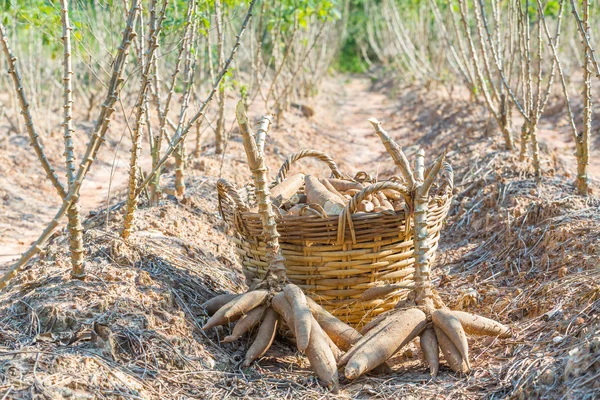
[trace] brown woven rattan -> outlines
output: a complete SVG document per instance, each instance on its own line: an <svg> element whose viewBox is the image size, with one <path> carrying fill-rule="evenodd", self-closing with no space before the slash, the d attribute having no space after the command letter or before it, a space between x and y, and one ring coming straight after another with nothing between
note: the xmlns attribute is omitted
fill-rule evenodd
<svg viewBox="0 0 600 400"><path fill-rule="evenodd" d="M280 235L279 242L285 258L288 279L299 286L311 297L343 321L355 326L361 326L377 315L390 309L408 292L402 288L382 298L363 302L360 298L364 291L377 285L395 283L411 284L414 270L413 245L410 222L410 190L397 180L373 183L354 196L340 216L307 215L303 216L280 216L277 221L277 228ZM254 189L252 184L238 190L226 180L220 179L217 184L220 213L235 231L233 239L247 277L253 281L262 280L267 269L266 248L262 236L262 226L260 216L253 208L255 204ZM445 163L442 172L429 203L428 226L430 245L429 255L432 259L437 248L441 229L451 203L453 182L451 167ZM400 192L405 199L404 210L354 214L355 205L368 196L382 190ZM330 168L335 178L350 179L341 173L331 158L325 154L314 150L304 150L289 157L281 168L273 184L283 181L292 163L303 157L313 157L324 161ZM359 173L357 179L370 179L367 174Z"/></svg>

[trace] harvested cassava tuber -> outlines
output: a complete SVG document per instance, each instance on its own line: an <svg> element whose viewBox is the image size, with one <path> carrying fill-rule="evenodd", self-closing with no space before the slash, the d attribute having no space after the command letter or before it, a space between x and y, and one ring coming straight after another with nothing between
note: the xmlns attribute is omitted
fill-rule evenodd
<svg viewBox="0 0 600 400"><path fill-rule="evenodd" d="M377 199L378 197L380 207L382 207L385 209L389 210L393 210L394 208L392 204L387 198L383 192L378 192L376 195Z"/></svg>
<svg viewBox="0 0 600 400"><path fill-rule="evenodd" d="M470 365L468 355L468 344L465 332L458 318L447 308L437 310L432 313L432 318L434 325L440 328L453 343L460 353L468 368L470 369Z"/></svg>
<svg viewBox="0 0 600 400"><path fill-rule="evenodd" d="M373 203L367 200L362 200L357 207L357 210L361 212L370 212L374 211L374 207Z"/></svg>
<svg viewBox="0 0 600 400"><path fill-rule="evenodd" d="M327 338L323 331L315 320L311 317L313 324L311 331L310 341L306 350L306 354L314 370L323 382L334 391L338 391L338 374L335 355L330 346Z"/></svg>
<svg viewBox="0 0 600 400"><path fill-rule="evenodd" d="M358 189L350 189L344 192L347 195L352 197L359 193L361 191Z"/></svg>
<svg viewBox="0 0 600 400"><path fill-rule="evenodd" d="M297 346L300 351L304 351L308 346L311 332L312 320L312 315L308 307L306 298L301 289L297 285L289 284L284 287L284 293L285 297L292 307L292 311L294 322L293 330L294 329Z"/></svg>
<svg viewBox="0 0 600 400"><path fill-rule="evenodd" d="M321 329L312 329L314 327L311 324L311 334L306 351L307 356L313 369L324 383L329 387L336 388L338 378L335 357L327 341L324 337ZM283 293L277 293L272 300L272 306L284 319L287 325L291 327L295 327L294 313L290 304L286 297Z"/></svg>
<svg viewBox="0 0 600 400"><path fill-rule="evenodd" d="M249 313L245 315L238 321L233 329L232 334L224 338L223 342L231 342L236 340L240 338L249 330L261 321L264 313L267 308L266 304L253 309Z"/></svg>
<svg viewBox="0 0 600 400"><path fill-rule="evenodd" d="M372 287L363 292L360 298L362 302L363 301L368 301L376 299L383 298L401 289L407 289L412 287L412 285L409 286L405 285L409 283L408 281L406 284L391 284L379 286Z"/></svg>
<svg viewBox="0 0 600 400"><path fill-rule="evenodd" d="M392 190L383 190L382 192L384 196L388 199L393 201L396 200L402 200L402 196L399 193Z"/></svg>
<svg viewBox="0 0 600 400"><path fill-rule="evenodd" d="M238 298L236 298L223 306L215 312L202 328L203 330L207 330L212 328L216 326L223 325L236 320L242 315L240 313L236 318L229 318L225 317L225 313L230 310L233 305L237 302Z"/></svg>
<svg viewBox="0 0 600 400"><path fill-rule="evenodd" d="M459 351L456 347L448 337L443 331L442 329L434 325L434 329L436 336L438 344L443 354L445 359L450 367L456 372L465 373L469 372L469 368L464 361Z"/></svg>
<svg viewBox="0 0 600 400"><path fill-rule="evenodd" d="M315 177L308 175L305 178L305 188L308 202L318 204L323 207L323 208L328 215L337 215L341 213L345 207L344 201L337 195L331 192Z"/></svg>
<svg viewBox="0 0 600 400"><path fill-rule="evenodd" d="M331 185L339 192L347 192L351 190L356 191L355 194L365 188L361 183L349 181L341 179L337 179L331 178L332 179L327 179Z"/></svg>
<svg viewBox="0 0 600 400"><path fill-rule="evenodd" d="M467 333L475 335L496 336L503 338L508 338L512 336L509 328L493 320L465 312L459 311L451 311L457 317L465 331Z"/></svg>
<svg viewBox="0 0 600 400"><path fill-rule="evenodd" d="M278 322L278 315L272 308L268 308L262 321L254 342L248 350L245 356L245 360L243 364L244 367L248 367L254 360L264 355L271 345L276 335Z"/></svg>
<svg viewBox="0 0 600 400"><path fill-rule="evenodd" d="M225 294L219 295L210 300L209 300L202 305L205 309L208 315L211 316L215 314L218 310L226 304L240 296L239 294L229 294Z"/></svg>
<svg viewBox="0 0 600 400"><path fill-rule="evenodd" d="M224 317L228 319L231 319L236 317L240 317L244 314L248 313L249 311L265 302L269 291L263 290L257 290L255 291L251 291L241 296L239 299L235 300L235 303L225 312Z"/></svg>
<svg viewBox="0 0 600 400"><path fill-rule="evenodd" d="M421 332L420 339L420 346L424 356L426 360L430 367L430 373L432 377L436 377L439 369L439 347L436 335L433 327L425 329L422 334Z"/></svg>
<svg viewBox="0 0 600 400"><path fill-rule="evenodd" d="M274 205L280 206L286 201L296 194L299 189L304 185L304 174L300 173L288 178L271 189L271 198Z"/></svg>
<svg viewBox="0 0 600 400"><path fill-rule="evenodd" d="M336 364L341 357L343 353L342 352L339 348L319 325L317 321L313 318L314 322L316 323L316 327L317 327L322 330L324 336L333 354ZM317 328L312 328L315 329Z"/></svg>
<svg viewBox="0 0 600 400"><path fill-rule="evenodd" d="M388 359L400 348L407 344L421 332L425 327L427 322L426 315L421 311L417 309L410 309L403 311L399 311L397 317L391 322L380 332L377 335L357 349L349 360L345 368L345 374L348 379L353 379L373 369L383 363Z"/></svg>
<svg viewBox="0 0 600 400"><path fill-rule="evenodd" d="M343 195L336 189L332 186L328 179L320 179L320 181L327 189L328 190L336 195L344 202L346 201Z"/></svg>
<svg viewBox="0 0 600 400"><path fill-rule="evenodd" d="M313 316L331 339L341 350L346 351L358 340L360 339L361 335L358 331L339 320L309 297L307 297L307 302Z"/></svg>

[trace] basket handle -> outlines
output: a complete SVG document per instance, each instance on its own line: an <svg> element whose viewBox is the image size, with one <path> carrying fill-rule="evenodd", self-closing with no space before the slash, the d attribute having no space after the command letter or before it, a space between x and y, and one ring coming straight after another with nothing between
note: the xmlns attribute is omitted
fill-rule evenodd
<svg viewBox="0 0 600 400"><path fill-rule="evenodd" d="M339 170L336 164L330 156L325 153L315 150L308 149L304 149L288 157L283 164L279 170L274 182L274 184L278 184L282 182L286 177L289 170L292 164L296 161L302 158L309 157L316 158L324 162L328 165L331 170L334 177L337 178L344 178L343 174Z"/></svg>
<svg viewBox="0 0 600 400"><path fill-rule="evenodd" d="M349 202L339 216L338 227L338 233L337 238L338 244L343 244L345 237L346 220L350 228L353 243L356 243L356 235L354 229L352 218L352 214L356 211L358 204L368 196L384 190L393 190L398 192L404 197L406 204L411 204L412 195L410 190L406 186L399 183L388 181L384 181L382 182L374 183L358 192ZM404 217L408 218L408 214Z"/></svg>
<svg viewBox="0 0 600 400"><path fill-rule="evenodd" d="M358 171L354 178L354 181L362 183L367 182L373 182L373 178L370 174L365 171Z"/></svg>
<svg viewBox="0 0 600 400"><path fill-rule="evenodd" d="M450 197L452 194L454 187L454 177L453 170L450 164L446 162L443 162L439 177L440 181L441 181L440 186L440 194Z"/></svg>
<svg viewBox="0 0 600 400"><path fill-rule="evenodd" d="M222 217L224 216L222 209L222 198L228 198L233 201L238 211L243 212L248 211L248 206L242 199L234 185L224 178L220 178L217 182L218 199L219 207L219 211Z"/></svg>

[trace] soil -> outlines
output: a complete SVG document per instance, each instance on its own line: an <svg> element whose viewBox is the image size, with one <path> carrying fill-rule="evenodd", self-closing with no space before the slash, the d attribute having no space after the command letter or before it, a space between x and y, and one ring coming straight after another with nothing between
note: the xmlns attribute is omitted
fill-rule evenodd
<svg viewBox="0 0 600 400"><path fill-rule="evenodd" d="M448 306L497 319L513 328L514 337L502 341L470 337L474 371L468 376L456 376L444 364L437 379L432 381L414 343L392 359L393 375L364 377L352 382L343 379L338 398L544 398L591 399L600 397L600 238L600 201L592 194L586 198L576 195L572 183L575 170L568 128L558 116L541 127L544 176L537 184L528 165L504 150L501 136L481 105L471 103L464 93L435 88L375 86L365 77L338 76L326 80L318 96L306 102L316 113L309 118L294 108L272 130L265 149L272 177L287 156L306 147L328 152L344 172L366 171L380 178L398 173L366 119L376 116L411 158L423 146L428 161L446 151L455 173L455 198L441 239L434 269L434 287ZM205 135L201 156L189 162L186 199L166 194L159 207L148 207L143 203L135 221L135 234L127 244L118 235L124 212L122 191L126 177L128 137L120 144L123 122L117 117L113 135L83 189L82 204L88 217L85 223L86 267L89 274L85 281L70 280L65 232L55 233L45 253L29 265L0 296L0 395L10 398L332 398L311 373L306 358L283 339L249 369L239 367L250 338L227 344L218 342L229 332L229 327L204 332L199 328L207 318L200 304L217 293L245 291L244 277L234 254L229 231L218 215L215 182L221 176L240 186L250 181L239 133L233 127L225 155L215 156L210 135ZM46 183L23 135L11 134L0 148L0 158L10 171L0 177L0 196L4 201L0 217L0 261L6 261L25 249L51 218L59 203L52 187ZM59 164L62 151L59 135L44 138L52 161ZM292 168L326 176L326 167L314 160L302 160ZM600 177L598 149L594 147L590 174ZM172 166L168 166L163 181L167 190L173 186ZM248 114L258 117L263 110L255 103ZM229 100L229 117L236 100Z"/></svg>

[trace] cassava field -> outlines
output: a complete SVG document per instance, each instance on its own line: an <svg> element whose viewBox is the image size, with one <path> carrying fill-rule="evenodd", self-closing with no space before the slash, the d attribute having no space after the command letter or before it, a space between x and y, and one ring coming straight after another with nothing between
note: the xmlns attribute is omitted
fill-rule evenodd
<svg viewBox="0 0 600 400"><path fill-rule="evenodd" d="M592 0L2 0L0 17L0 399L205 399L250 398L273 399L595 399L600 398L600 70L600 2Z"/></svg>

